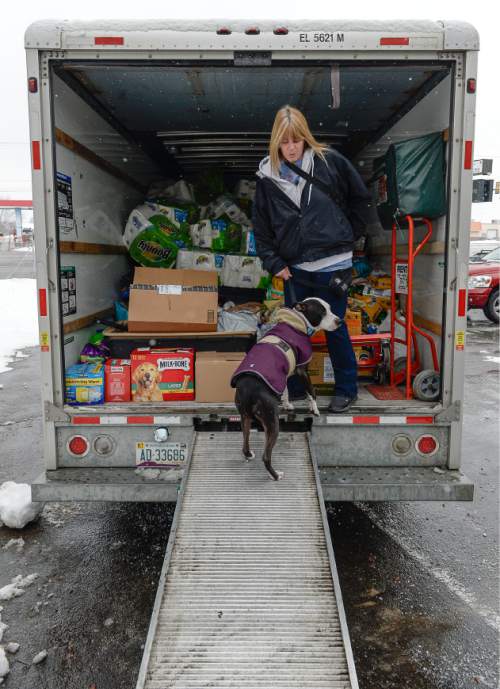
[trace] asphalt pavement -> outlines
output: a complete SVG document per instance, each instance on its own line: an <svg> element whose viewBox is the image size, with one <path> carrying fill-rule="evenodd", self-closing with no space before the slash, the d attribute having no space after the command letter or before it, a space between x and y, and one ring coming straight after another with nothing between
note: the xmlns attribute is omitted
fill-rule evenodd
<svg viewBox="0 0 500 689"><path fill-rule="evenodd" d="M475 315L467 334L462 470L476 485L473 503L342 503L328 505L329 520L361 689L467 689L498 686L498 448L498 379L500 355L497 327ZM3 603L2 621L8 625L1 644L16 641L22 645L16 655L9 655L11 670L3 686L9 689L134 689L173 513L173 505L118 503L48 503L39 519L20 531L0 527L0 588L15 576L37 573L39 578L19 597ZM12 370L0 375L0 485L3 481L30 482L42 471L39 355L36 347L12 365ZM0 278L29 276L26 258L14 267L0 255ZM35 667L30 661L43 648L49 652L45 661ZM14 547L4 548L10 539L21 537L25 543L19 551Z"/></svg>

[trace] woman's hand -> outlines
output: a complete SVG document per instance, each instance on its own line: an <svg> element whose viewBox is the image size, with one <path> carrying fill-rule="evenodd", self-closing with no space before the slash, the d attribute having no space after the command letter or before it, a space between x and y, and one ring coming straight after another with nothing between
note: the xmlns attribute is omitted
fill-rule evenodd
<svg viewBox="0 0 500 689"><path fill-rule="evenodd" d="M286 267L283 269L274 276L280 278L281 278L286 281L292 277L291 273L288 267Z"/></svg>

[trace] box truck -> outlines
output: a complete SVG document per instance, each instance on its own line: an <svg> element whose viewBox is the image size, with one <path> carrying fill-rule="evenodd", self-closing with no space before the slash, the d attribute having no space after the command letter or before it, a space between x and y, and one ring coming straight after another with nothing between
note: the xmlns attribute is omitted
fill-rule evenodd
<svg viewBox="0 0 500 689"><path fill-rule="evenodd" d="M375 222L369 228L370 261L398 282L399 318L393 303L393 330L379 335L384 367L378 381L388 394L374 394L373 381L360 379L360 396L346 414L327 413L328 397L319 397L320 417L314 417L298 403L295 414L281 413L282 430L307 434L325 500L472 500L473 486L460 471L469 241L478 38L474 27L455 21L285 21L92 21L39 21L29 27L25 37L30 130L41 363L44 472L33 484L34 500L105 500L174 501L198 434L238 438L239 419L233 403L190 401L111 402L69 406L65 399L65 371L79 361L79 354L99 320L110 316L122 277L131 269L122 234L131 210L146 199L148 187L162 180L189 180L213 167L221 171L229 188L243 178L252 181L260 159L266 155L274 113L287 102L303 110L317 139L340 152L354 164L381 205L390 175L380 175L380 161L396 160L399 145L437 135L443 154L443 195L446 207L431 220L394 213L395 228ZM128 359L132 350L145 346L184 347L207 352L245 352L253 342L247 334L188 332L110 332L108 341L113 359ZM420 180L423 157L406 155L404 161L407 177ZM158 472L143 472L145 449L160 468Z"/></svg>

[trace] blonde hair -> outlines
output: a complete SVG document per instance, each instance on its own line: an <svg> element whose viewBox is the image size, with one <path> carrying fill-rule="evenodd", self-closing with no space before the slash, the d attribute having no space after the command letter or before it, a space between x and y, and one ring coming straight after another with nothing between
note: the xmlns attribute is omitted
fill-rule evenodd
<svg viewBox="0 0 500 689"><path fill-rule="evenodd" d="M289 136L296 141L304 140L305 144L309 147L324 160L325 158L324 154L328 149L327 145L322 144L315 139L303 114L297 109L289 105L286 105L279 109L276 114L272 129L269 147L269 154L271 163L271 167L274 172L278 172L280 165L280 146L285 138Z"/></svg>

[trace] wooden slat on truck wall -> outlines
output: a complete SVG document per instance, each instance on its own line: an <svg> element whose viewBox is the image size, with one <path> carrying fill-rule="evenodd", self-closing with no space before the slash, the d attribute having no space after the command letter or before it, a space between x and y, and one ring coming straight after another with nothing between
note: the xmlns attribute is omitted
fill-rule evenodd
<svg viewBox="0 0 500 689"><path fill-rule="evenodd" d="M116 245L93 243L70 241L61 241L59 244L60 253L64 254L68 253L91 254L127 254L128 252L127 248L123 245Z"/></svg>
<svg viewBox="0 0 500 689"><path fill-rule="evenodd" d="M65 147L116 178L127 183L145 195L147 191L147 187L131 177L101 157L60 129L55 127L55 135L57 143Z"/></svg>

